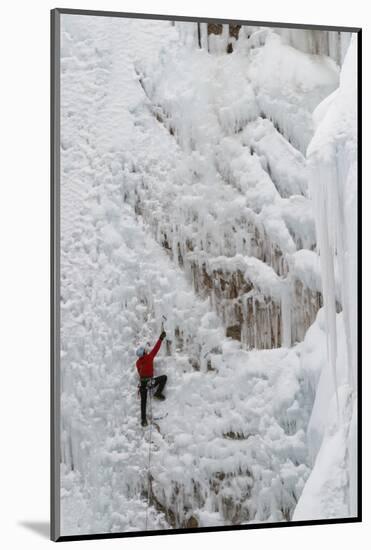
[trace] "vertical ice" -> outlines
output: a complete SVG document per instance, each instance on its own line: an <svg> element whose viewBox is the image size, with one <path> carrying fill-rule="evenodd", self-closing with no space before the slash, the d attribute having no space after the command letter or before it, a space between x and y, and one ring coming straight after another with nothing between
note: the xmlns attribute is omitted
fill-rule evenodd
<svg viewBox="0 0 371 550"><path fill-rule="evenodd" d="M327 113L319 126L307 152L310 177L310 191L313 199L324 292L324 303L329 334L328 343L336 390L336 369L337 347L336 322L335 272L338 267L340 273L341 305L344 311L344 316L347 350L349 384L356 390L357 308L357 229L356 225L357 213L357 115L356 111L357 99L357 38L353 37L342 69L339 88L328 107Z"/></svg>
<svg viewBox="0 0 371 550"><path fill-rule="evenodd" d="M357 36L353 36L341 72L339 89L318 110L314 117L322 119L308 148L308 160L310 168L310 190L313 197L321 265L328 351L328 359L331 364L333 376L333 392L328 392L327 361L323 364L310 424L311 431L318 434L317 445L314 467L300 499L294 515L295 520L323 517L335 517L339 514L353 516L357 514L357 364L357 136ZM334 283L336 271L339 272L340 287L339 306L343 310L341 314L336 315L336 296ZM340 502L344 502L342 510L338 507ZM342 478L344 468L346 479Z"/></svg>

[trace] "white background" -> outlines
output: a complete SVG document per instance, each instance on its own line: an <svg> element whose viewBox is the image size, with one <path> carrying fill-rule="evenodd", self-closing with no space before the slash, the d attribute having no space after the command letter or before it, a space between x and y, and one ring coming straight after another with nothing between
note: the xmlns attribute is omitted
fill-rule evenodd
<svg viewBox="0 0 371 550"><path fill-rule="evenodd" d="M153 1L147 0L107 1L85 0L55 3L45 0L12 2L1 7L0 49L1 61L1 107L0 257L0 374L1 463L0 468L0 543L5 549L20 548L32 549L54 544L48 540L49 498L49 162L49 9L61 7L185 15L363 27L364 77L364 129L369 122L369 111L367 99L370 95L370 71L366 69L370 47L368 32L370 17L366 14L367 3L360 0L345 2L271 0L247 1L230 0L217 4L209 0ZM88 548L125 546L128 550L186 548L191 545L196 549L208 545L275 549L325 547L329 545L337 550L350 547L367 548L367 536L371 536L369 507L370 469L370 406L367 398L369 383L367 344L369 339L366 319L364 323L364 436L364 524L215 533L98 541L70 542L69 547ZM369 129L364 136L363 211L370 202L368 153L369 149ZM370 228L370 218L364 213L364 281L369 279L367 232ZM371 310L369 285L364 284L363 307L365 312Z"/></svg>

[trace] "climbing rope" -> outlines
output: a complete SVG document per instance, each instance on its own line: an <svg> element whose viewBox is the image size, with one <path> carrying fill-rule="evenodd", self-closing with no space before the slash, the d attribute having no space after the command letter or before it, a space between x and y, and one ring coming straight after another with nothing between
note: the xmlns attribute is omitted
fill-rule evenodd
<svg viewBox="0 0 371 550"><path fill-rule="evenodd" d="M151 464L151 450L152 428L152 394L150 386L147 390L148 392L149 397L150 421L149 438L148 459L148 490L147 492L148 496L146 512L146 517L145 530L147 530L148 522L148 514L150 505L151 493L151 476L150 472Z"/></svg>

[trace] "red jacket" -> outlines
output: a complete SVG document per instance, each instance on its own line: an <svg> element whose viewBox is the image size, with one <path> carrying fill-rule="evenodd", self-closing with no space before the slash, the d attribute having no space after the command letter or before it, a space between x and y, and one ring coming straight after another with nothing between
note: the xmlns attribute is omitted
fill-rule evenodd
<svg viewBox="0 0 371 550"><path fill-rule="evenodd" d="M147 354L141 357L137 360L136 365L140 378L147 378L153 376L153 361L161 346L162 340L159 338L152 350Z"/></svg>

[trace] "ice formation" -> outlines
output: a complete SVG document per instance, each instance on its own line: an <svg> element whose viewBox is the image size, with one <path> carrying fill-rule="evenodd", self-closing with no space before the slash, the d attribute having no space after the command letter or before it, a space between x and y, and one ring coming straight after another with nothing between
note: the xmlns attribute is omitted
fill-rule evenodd
<svg viewBox="0 0 371 550"><path fill-rule="evenodd" d="M63 15L61 52L62 114L61 157L61 432L61 494L62 534L113 532L308 519L318 501L321 517L337 517L355 513L356 366L356 166L354 72L356 43L353 39L340 73L347 37L312 37L299 30L289 35L262 28ZM156 340L165 314L167 338L156 363L156 372L168 374L167 401L153 406L160 419L144 434L139 426L139 403L136 393L135 349L139 344ZM148 472L149 443L152 454Z"/></svg>
<svg viewBox="0 0 371 550"><path fill-rule="evenodd" d="M338 90L325 105L317 107L322 116L308 150L311 194L313 198L321 266L327 337L328 354L324 356L322 369L309 428L309 445L314 455L318 452L312 473L295 513L295 519L321 518L323 514L353 516L357 514L357 462L356 458L357 390L357 228L355 221L357 217L357 45L355 36L351 42L344 61ZM342 314L336 314L337 293L342 309ZM339 272L339 289L336 293L336 272ZM346 495L340 510L340 497Z"/></svg>

